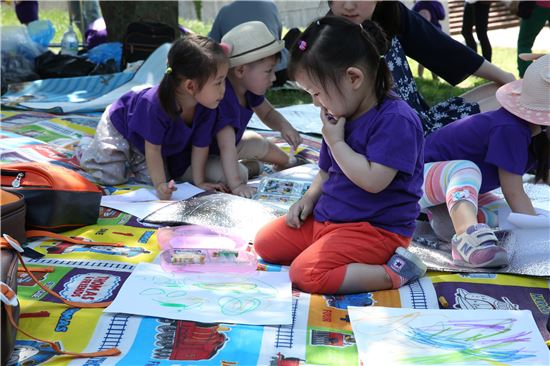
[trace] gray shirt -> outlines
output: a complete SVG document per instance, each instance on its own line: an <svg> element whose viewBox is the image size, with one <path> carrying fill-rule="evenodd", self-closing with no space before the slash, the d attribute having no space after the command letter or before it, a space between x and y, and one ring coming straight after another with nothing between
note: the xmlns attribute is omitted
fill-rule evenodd
<svg viewBox="0 0 550 366"><path fill-rule="evenodd" d="M218 13L215 19L210 32L209 37L219 42L226 33L236 26L245 22L252 21L262 21L277 39L281 39L282 29L282 24L279 17L279 13L277 7L273 1L269 0L263 1L235 1L222 7ZM283 49L281 53L281 60L274 70L278 71L286 68L288 61L288 50Z"/></svg>

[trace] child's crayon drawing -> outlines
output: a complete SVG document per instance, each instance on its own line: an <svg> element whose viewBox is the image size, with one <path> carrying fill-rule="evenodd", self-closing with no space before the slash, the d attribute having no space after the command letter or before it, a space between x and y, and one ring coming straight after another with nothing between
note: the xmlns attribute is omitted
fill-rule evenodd
<svg viewBox="0 0 550 366"><path fill-rule="evenodd" d="M181 320L191 320L203 322L224 322L266 325L280 325L291 324L292 297L290 280L287 272L256 272L239 274L218 272L214 273L172 273L164 272L159 265L140 263L134 270L121 289L118 296L105 311L116 312Z"/></svg>

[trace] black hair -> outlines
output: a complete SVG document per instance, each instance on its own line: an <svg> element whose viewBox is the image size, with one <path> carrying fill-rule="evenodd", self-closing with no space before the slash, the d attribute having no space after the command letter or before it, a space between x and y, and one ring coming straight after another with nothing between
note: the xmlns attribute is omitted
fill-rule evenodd
<svg viewBox="0 0 550 366"><path fill-rule="evenodd" d="M400 6L399 1L378 1L375 7L375 9L370 20L376 22L384 31L389 39L393 38L395 36L400 35ZM334 15L331 8L327 14L328 15ZM328 1L329 9L331 6L333 1Z"/></svg>
<svg viewBox="0 0 550 366"><path fill-rule="evenodd" d="M172 118L176 118L179 113L179 108L176 102L175 97L176 89L182 80L187 79L191 79L197 82L199 90L201 89L211 77L216 75L219 65L225 63L229 62L221 46L213 40L207 37L191 34L187 34L173 43L168 53L167 70L159 85L158 96L161 105L167 114Z"/></svg>
<svg viewBox="0 0 550 366"><path fill-rule="evenodd" d="M530 146L536 160L535 175L535 182L544 181L542 182L547 182L548 176L550 149L550 142L547 135L548 132L543 130L537 135L532 138Z"/></svg>
<svg viewBox="0 0 550 366"><path fill-rule="evenodd" d="M392 85L392 77L383 55L388 51L389 43L380 27L373 22L367 20L361 26L341 17L327 16L311 23L294 44L291 50L291 58L288 68L289 77L294 80L297 70L305 70L312 79L317 81L327 90L329 81L339 89L340 81L347 68L352 67L359 67L370 80L374 80L374 87L377 104L380 104L389 93Z"/></svg>

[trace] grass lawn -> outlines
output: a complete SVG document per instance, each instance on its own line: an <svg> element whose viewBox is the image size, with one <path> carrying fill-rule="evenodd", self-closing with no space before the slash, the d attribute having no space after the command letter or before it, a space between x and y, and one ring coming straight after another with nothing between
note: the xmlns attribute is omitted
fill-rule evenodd
<svg viewBox="0 0 550 366"><path fill-rule="evenodd" d="M452 96L457 96L484 82L483 80L476 77L471 77L454 87L443 81L433 81L429 70L425 70L423 79L417 78L417 63L413 60L409 60L410 65L421 93L430 105L446 99ZM294 90L277 90L268 92L267 97L277 107L307 103L311 103L311 98L305 92ZM48 19L53 23L56 32L52 43L60 43L61 39L69 24L69 17L67 11L52 9L40 10L40 19ZM517 78L515 49L509 48L493 48L493 62L504 70L515 73ZM13 5L1 2L1 25L20 25L13 9ZM207 35L211 25L197 20L186 20L180 17L180 23L198 34ZM75 26L79 39L83 39L79 31Z"/></svg>

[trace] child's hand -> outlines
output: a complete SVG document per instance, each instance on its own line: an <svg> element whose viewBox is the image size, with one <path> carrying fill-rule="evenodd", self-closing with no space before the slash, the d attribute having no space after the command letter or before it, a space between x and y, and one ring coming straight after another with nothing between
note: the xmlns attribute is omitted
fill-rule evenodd
<svg viewBox="0 0 550 366"><path fill-rule="evenodd" d="M247 198L251 198L255 192L257 190L256 189L246 184L242 184L231 190L232 194Z"/></svg>
<svg viewBox="0 0 550 366"><path fill-rule="evenodd" d="M323 106L321 109L321 118L323 125L322 130L322 134L325 140L330 147L340 141L344 141L344 129L346 120L343 116L337 119L328 113L328 112Z"/></svg>
<svg viewBox="0 0 550 366"><path fill-rule="evenodd" d="M196 184L196 186L204 190L209 191L217 191L227 193L229 193L229 189L226 184L222 183L209 183L205 182L200 184Z"/></svg>
<svg viewBox="0 0 550 366"><path fill-rule="evenodd" d="M295 129L289 124L281 129L281 135L286 142L292 147L295 149L297 149L299 145L303 142L303 140L298 131Z"/></svg>
<svg viewBox="0 0 550 366"><path fill-rule="evenodd" d="M296 228L300 228L302 224L313 211L314 205L312 201L305 196L291 206L287 214L286 219L286 223L289 227Z"/></svg>
<svg viewBox="0 0 550 366"><path fill-rule="evenodd" d="M160 200L170 200L173 191L176 191L177 189L173 180L168 181L170 182L165 182L157 184L155 187L157 194Z"/></svg>

